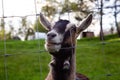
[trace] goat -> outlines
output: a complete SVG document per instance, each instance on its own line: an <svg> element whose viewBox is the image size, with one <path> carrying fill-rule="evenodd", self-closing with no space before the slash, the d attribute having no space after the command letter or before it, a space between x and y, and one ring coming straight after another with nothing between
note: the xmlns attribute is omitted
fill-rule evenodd
<svg viewBox="0 0 120 80"><path fill-rule="evenodd" d="M76 43L76 39L83 30L84 30L91 24L92 20L92 14L89 14L81 23L77 28L75 24L70 23L70 21L66 20L61 20L57 21L53 26L42 14L41 12L40 14L40 22L47 31L48 29L47 37L45 41L45 49L52 55L51 57L52 59L50 63L50 70L46 79L44 80L90 80L85 76L81 74L77 73L76 72L76 56L75 56L76 54L75 49Z"/></svg>

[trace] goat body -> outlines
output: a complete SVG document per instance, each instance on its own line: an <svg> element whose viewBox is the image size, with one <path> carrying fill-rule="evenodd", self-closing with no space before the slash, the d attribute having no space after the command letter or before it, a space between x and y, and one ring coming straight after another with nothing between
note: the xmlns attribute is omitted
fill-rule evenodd
<svg viewBox="0 0 120 80"><path fill-rule="evenodd" d="M75 49L76 43L76 39L80 33L82 31L87 28L90 24L92 20L92 15L90 14L87 18L83 20L81 24L77 27L73 24L72 25L69 21L65 20L59 20L59 21L55 23L56 24L52 26L48 20L41 14L40 15L40 19L41 23L43 26L44 27L48 30L47 37L45 45L46 50L52 55L52 59L50 63L50 70L46 79L47 80L90 80L85 76L81 74L77 73L76 72L76 54Z"/></svg>
<svg viewBox="0 0 120 80"><path fill-rule="evenodd" d="M74 47L73 49L66 49L68 50L64 49L66 50L61 49L59 52L51 53L49 54L52 54L52 61L53 59L55 63L52 65L50 65L51 69L50 67L51 70L49 74L51 74L45 79L48 80L73 80L74 78L75 72L74 74L75 70L74 61L73 63L74 59L74 57L73 59L74 53L71 51L74 51ZM69 63L66 63L70 65L69 66L67 65L68 68L66 70L65 66L67 66L63 64L67 61ZM53 79L50 79L51 76Z"/></svg>

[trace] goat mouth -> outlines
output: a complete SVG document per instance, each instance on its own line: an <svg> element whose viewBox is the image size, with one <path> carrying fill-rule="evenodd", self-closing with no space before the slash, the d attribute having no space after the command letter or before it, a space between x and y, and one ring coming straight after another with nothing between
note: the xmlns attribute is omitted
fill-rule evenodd
<svg viewBox="0 0 120 80"><path fill-rule="evenodd" d="M51 42L47 42L49 41L46 42L47 46L56 45L61 45L60 41L59 43Z"/></svg>
<svg viewBox="0 0 120 80"><path fill-rule="evenodd" d="M50 52L58 52L59 51L61 47L61 43L48 42L46 42L45 45L45 49Z"/></svg>

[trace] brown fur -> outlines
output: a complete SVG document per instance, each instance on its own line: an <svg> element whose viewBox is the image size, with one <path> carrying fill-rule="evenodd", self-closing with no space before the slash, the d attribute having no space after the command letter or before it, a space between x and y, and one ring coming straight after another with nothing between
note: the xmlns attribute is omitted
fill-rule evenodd
<svg viewBox="0 0 120 80"><path fill-rule="evenodd" d="M52 29L52 26L48 20L41 14L40 15L40 20L42 24L45 28L45 29L50 31L54 28L57 31L62 34L64 33L63 40L62 42L61 40L61 44L57 44L53 44L54 42L54 41L52 42L53 48L51 50L52 45L50 48L47 44L47 50L49 50L49 52L52 56L52 60L50 64L50 70L46 79L44 80L90 80L87 77L79 73L76 73L76 54L75 49L76 43L76 39L80 33L82 31L86 29L90 24L92 20L92 14L91 14L85 19L83 21L79 26L79 27L74 26L76 25L72 25L68 27L67 26L67 31L66 29L66 25L69 24L69 21L65 20L61 20L57 22L56 23ZM55 32L53 33L52 31L51 35L49 32L48 41L52 38L54 39L55 35L56 36ZM67 64L69 64L69 67L66 69L63 68L65 67L64 62L65 64L67 60ZM59 47L58 48L54 47L55 46L57 45L57 46ZM60 38L56 40L56 41L61 39ZM49 47L50 49L48 49ZM58 45L61 45L59 46Z"/></svg>
<svg viewBox="0 0 120 80"><path fill-rule="evenodd" d="M76 77L77 75L76 79L79 80L89 80L89 78L82 74L78 73L76 73Z"/></svg>
<svg viewBox="0 0 120 80"><path fill-rule="evenodd" d="M75 49L76 41L76 37L75 39L76 35L76 34L74 30L73 30L71 34L70 32L70 37L66 38L63 43L62 47L63 49L62 49L58 52L53 53L49 53L52 55L52 60L55 60L52 62L55 62L55 64L50 66L50 70L48 75L46 79L47 80L73 80L77 79L82 80L87 80L89 79L85 76L81 74L78 75L78 72L76 76L76 58L75 54L76 55ZM70 68L67 70L63 70L64 65L60 67L58 66L60 66L59 63L62 65L62 63L63 65L65 60L66 62L66 58L67 60L70 56L69 64L70 62ZM67 49L64 49L65 47ZM61 60L60 62L58 61ZM57 70L56 68L57 66Z"/></svg>

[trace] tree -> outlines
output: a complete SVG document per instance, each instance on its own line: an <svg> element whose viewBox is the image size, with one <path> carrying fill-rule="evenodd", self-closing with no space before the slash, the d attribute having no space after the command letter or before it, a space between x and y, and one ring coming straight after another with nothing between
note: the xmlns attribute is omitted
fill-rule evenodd
<svg viewBox="0 0 120 80"><path fill-rule="evenodd" d="M42 13L43 11L45 15L49 17L52 16L54 16L56 14L61 14L59 15L66 13L75 12L79 12L88 13L86 15L91 12L88 7L90 7L85 5L88 5L84 3L87 3L82 0L78 0L70 2L72 1L69 0L64 0L60 1L56 0L47 0L48 5L47 3L46 5L42 7ZM95 0L90 0L92 2ZM60 7L61 10L59 10Z"/></svg>
<svg viewBox="0 0 120 80"><path fill-rule="evenodd" d="M55 5L52 4L56 2L55 0L47 0L47 3L49 4L47 4L42 7L42 11L46 17L47 16L52 22L52 18L53 19L55 14L57 13L57 9Z"/></svg>
<svg viewBox="0 0 120 80"><path fill-rule="evenodd" d="M78 9L79 15L76 16L80 18L80 20L81 20L88 15L88 14L93 12L92 9L94 6L94 2L96 1L92 0L87 0L89 1L83 0L79 0L77 1L78 3ZM93 5L90 5L91 4Z"/></svg>
<svg viewBox="0 0 120 80"><path fill-rule="evenodd" d="M50 17L49 18L54 15L56 11L54 7L53 6L45 5L47 6L44 6L43 5L42 10L46 16Z"/></svg>
<svg viewBox="0 0 120 80"><path fill-rule="evenodd" d="M29 24L28 26L27 17L22 17L20 22L21 24L21 28L20 26L18 34L21 34L25 36L25 40L28 40L28 36L34 34L34 30L32 28L31 29Z"/></svg>
<svg viewBox="0 0 120 80"><path fill-rule="evenodd" d="M114 32L114 28L113 25L110 29L111 34L115 33Z"/></svg>
<svg viewBox="0 0 120 80"><path fill-rule="evenodd" d="M103 42L104 38L103 27L103 0L101 0L101 4L100 15L101 15L100 20L100 40L102 40Z"/></svg>
<svg viewBox="0 0 120 80"><path fill-rule="evenodd" d="M120 12L119 10L120 8L120 0L115 0L111 1L113 3L110 5L108 5L104 7L103 5L103 11L104 9L111 10L110 12L103 14L104 15L112 14L114 17L114 21L117 32L119 37L120 37L120 29L118 23L117 16ZM110 2L110 0L106 0L104 1Z"/></svg>
<svg viewBox="0 0 120 80"><path fill-rule="evenodd" d="M5 25L3 17L0 22L0 40L3 40L5 35L4 25Z"/></svg>
<svg viewBox="0 0 120 80"><path fill-rule="evenodd" d="M4 29L5 22L4 24L4 19L2 18L0 22L1 31L2 30Z"/></svg>
<svg viewBox="0 0 120 80"><path fill-rule="evenodd" d="M115 25L117 29L118 36L120 37L120 30L117 20L117 0L115 0L114 5L115 10L114 15L115 21Z"/></svg>
<svg viewBox="0 0 120 80"><path fill-rule="evenodd" d="M12 35L14 31L14 27L13 26L12 21L8 21L10 22L8 24L10 28L10 32L8 33L9 35L9 39L12 39L13 36Z"/></svg>
<svg viewBox="0 0 120 80"><path fill-rule="evenodd" d="M27 22L26 17L22 17L21 23L22 25L22 27L27 27Z"/></svg>

